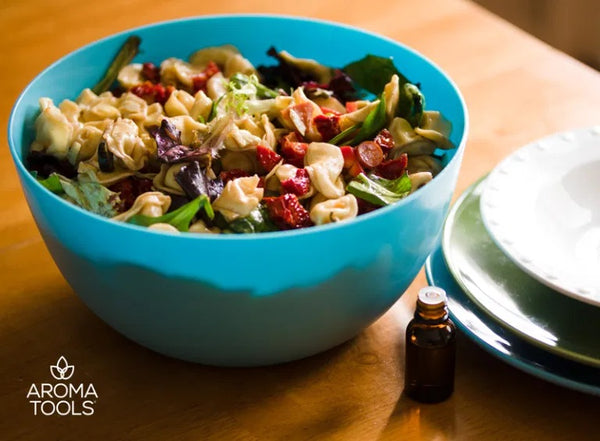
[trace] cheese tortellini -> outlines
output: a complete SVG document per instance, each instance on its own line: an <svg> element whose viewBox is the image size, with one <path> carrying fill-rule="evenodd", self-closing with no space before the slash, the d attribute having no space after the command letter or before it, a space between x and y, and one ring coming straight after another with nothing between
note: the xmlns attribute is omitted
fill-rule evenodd
<svg viewBox="0 0 600 441"><path fill-rule="evenodd" d="M326 143L313 142L309 144L304 160L305 167L316 190L328 198L333 199L345 195L344 182L341 176L344 164L344 159L340 150L337 146Z"/></svg>
<svg viewBox="0 0 600 441"><path fill-rule="evenodd" d="M213 202L213 208L223 214L227 220L232 220L241 217L247 216L252 210L256 208L263 197L264 190L258 187L259 181L259 177L255 175L251 177L243 177L232 180L228 182L220 196Z"/></svg>
<svg viewBox="0 0 600 441"><path fill-rule="evenodd" d="M335 199L329 199L313 204L310 210L310 218L314 224L319 225L351 219L358 215L358 204L355 196L351 194L348 194Z"/></svg>
<svg viewBox="0 0 600 441"><path fill-rule="evenodd" d="M125 221L138 214L139 214L151 217L159 217L166 213L171 203L171 198L168 196L160 192L146 192L137 197L132 207L126 211L114 217L113 220Z"/></svg>

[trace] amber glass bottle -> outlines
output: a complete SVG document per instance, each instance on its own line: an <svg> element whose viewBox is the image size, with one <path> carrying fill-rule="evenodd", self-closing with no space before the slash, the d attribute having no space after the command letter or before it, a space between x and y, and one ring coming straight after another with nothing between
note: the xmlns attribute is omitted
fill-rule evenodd
<svg viewBox="0 0 600 441"><path fill-rule="evenodd" d="M455 338L456 330L455 326L448 316L447 301L445 291L436 287L427 287L419 290L416 310L414 317L409 323L406 330L405 379L405 394L417 401L431 403L443 401L452 394L454 387L455 356L456 344Z"/></svg>

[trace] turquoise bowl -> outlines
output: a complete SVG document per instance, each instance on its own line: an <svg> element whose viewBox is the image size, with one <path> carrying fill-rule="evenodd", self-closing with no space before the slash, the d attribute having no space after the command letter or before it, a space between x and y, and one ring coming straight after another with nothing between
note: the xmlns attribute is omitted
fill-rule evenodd
<svg viewBox="0 0 600 441"><path fill-rule="evenodd" d="M21 94L13 109L8 126L9 145L31 212L54 260L71 287L94 313L123 335L144 346L168 356L211 365L246 366L273 364L297 359L326 350L353 337L387 311L410 285L437 243L458 176L467 134L467 110L458 88L438 67L416 52L392 40L348 26L310 19L259 15L232 15L190 18L141 27L97 41L62 58L38 75ZM265 53L272 44L299 57L311 57L331 66L342 66L369 53L393 57L398 68L409 78L421 84L429 109L440 110L453 124L452 141L459 147L445 156L445 169L430 183L403 201L347 222L294 231L246 235L176 235L158 232L111 221L85 211L55 196L35 181L22 163L31 142L39 97L49 96L56 102L77 97L81 90L95 84L124 40L132 33L142 37L142 52L136 60L158 62L170 56L185 58L200 47L232 43L255 64L271 63Z"/></svg>

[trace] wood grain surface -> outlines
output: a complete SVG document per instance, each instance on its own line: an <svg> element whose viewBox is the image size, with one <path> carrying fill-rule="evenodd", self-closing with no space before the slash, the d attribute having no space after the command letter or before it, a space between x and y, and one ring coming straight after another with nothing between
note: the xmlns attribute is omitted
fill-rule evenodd
<svg viewBox="0 0 600 441"><path fill-rule="evenodd" d="M11 106L27 83L47 65L78 47L115 32L156 21L211 13L264 12L309 16L351 24L404 42L431 58L453 78L465 95L470 114L470 134L456 195L523 143L559 130L600 123L600 75L470 3L463 1L370 0L365 2L317 1L220 0L213 2L182 0L113 0L91 1L59 0L0 0L0 111L2 147L0 157L0 440L281 440L599 440L597 419L600 412L600 399L561 388L522 373L484 352L463 335L459 335L456 392L448 401L435 405L420 405L402 396L404 329L412 313L416 291L426 283L422 273L393 308L357 338L333 350L305 360L267 368L223 369L190 364L160 356L125 339L96 318L82 303L61 276L43 244L25 202L6 145L6 126ZM34 416L26 395L31 383L48 379L48 368L62 354L75 365L78 380L93 383L99 396L93 416Z"/></svg>

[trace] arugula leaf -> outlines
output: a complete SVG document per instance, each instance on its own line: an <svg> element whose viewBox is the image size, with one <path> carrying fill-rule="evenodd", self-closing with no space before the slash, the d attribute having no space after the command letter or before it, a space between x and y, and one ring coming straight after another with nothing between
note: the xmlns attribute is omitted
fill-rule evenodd
<svg viewBox="0 0 600 441"><path fill-rule="evenodd" d="M265 208L260 206L250 212L248 216L242 218L238 218L228 223L227 228L234 233L256 233L274 231L279 230L271 220Z"/></svg>
<svg viewBox="0 0 600 441"><path fill-rule="evenodd" d="M374 94L378 95L382 93L385 85L389 82L393 74L398 75L400 88L409 80L397 70L391 58L386 58L369 54L360 60L350 63L342 69L356 83L361 87Z"/></svg>
<svg viewBox="0 0 600 441"><path fill-rule="evenodd" d="M133 224L147 227L153 224L160 223L166 223L171 225L183 232L187 232L190 224L197 212L202 208L210 219L214 219L214 212L210 203L208 196L202 195L173 211L158 217L152 217L139 214L130 218L127 222Z"/></svg>
<svg viewBox="0 0 600 441"><path fill-rule="evenodd" d="M97 95L108 90L117 78L120 70L131 62L138 52L141 39L137 36L132 35L128 37L111 63L104 76L91 90Z"/></svg>
<svg viewBox="0 0 600 441"><path fill-rule="evenodd" d="M118 214L118 209L121 205L121 201L118 193L113 192L100 183L96 181L83 182L73 181L59 175L54 176L58 176L61 186L64 191L64 195L62 197L72 202L88 211L107 217L112 217Z"/></svg>
<svg viewBox="0 0 600 441"><path fill-rule="evenodd" d="M402 199L410 194L411 186L410 178L406 174L394 180L389 180L374 176L368 177L363 173L361 173L347 185L346 190L355 196L375 205L382 206L392 204Z"/></svg>
<svg viewBox="0 0 600 441"><path fill-rule="evenodd" d="M348 139L349 139L351 135L361 128L364 122L360 122L356 124L349 127L343 131L338 134L330 140L328 141L330 144L339 145L343 143Z"/></svg>
<svg viewBox="0 0 600 441"><path fill-rule="evenodd" d="M36 178L40 184L41 184L49 190L54 193L59 194L64 193L64 191L60 181L59 175L53 172L49 177L45 179L41 179L36 176Z"/></svg>
<svg viewBox="0 0 600 441"><path fill-rule="evenodd" d="M385 100L382 94L378 104L367 116L364 121L358 123L346 129L327 142L336 145L345 144L356 145L365 140L372 139L385 127L386 119L386 113ZM350 136L356 133L354 137Z"/></svg>
<svg viewBox="0 0 600 441"><path fill-rule="evenodd" d="M413 127L417 127L422 119L423 113L425 106L425 98L424 96L417 86L411 83L406 83L400 87L400 94L396 112L396 116L406 119Z"/></svg>
<svg viewBox="0 0 600 441"><path fill-rule="evenodd" d="M378 105L366 117L358 133L351 142L351 145L356 145L365 140L374 138L385 126L386 122L386 106L384 96L382 94Z"/></svg>

